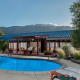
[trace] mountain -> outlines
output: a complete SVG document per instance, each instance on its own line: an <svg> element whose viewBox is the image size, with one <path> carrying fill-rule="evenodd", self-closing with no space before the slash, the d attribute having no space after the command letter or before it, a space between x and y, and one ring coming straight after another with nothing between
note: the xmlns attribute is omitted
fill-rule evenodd
<svg viewBox="0 0 80 80"><path fill-rule="evenodd" d="M56 31L65 30L73 30L72 27L68 26L61 26L49 24L37 24L33 25L29 25L23 26L19 26L5 27L0 27L0 28L3 32L5 35L10 34L24 33L38 32L52 31Z"/></svg>

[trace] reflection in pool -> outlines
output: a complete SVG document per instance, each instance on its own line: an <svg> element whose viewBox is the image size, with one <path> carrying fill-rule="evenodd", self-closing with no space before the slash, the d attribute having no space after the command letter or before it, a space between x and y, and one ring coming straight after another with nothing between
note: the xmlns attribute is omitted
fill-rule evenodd
<svg viewBox="0 0 80 80"><path fill-rule="evenodd" d="M49 71L58 69L62 67L61 65L54 62L52 62L44 60L36 60L32 59L34 60L24 59L19 59L4 57L0 57L0 69L10 70L21 71Z"/></svg>

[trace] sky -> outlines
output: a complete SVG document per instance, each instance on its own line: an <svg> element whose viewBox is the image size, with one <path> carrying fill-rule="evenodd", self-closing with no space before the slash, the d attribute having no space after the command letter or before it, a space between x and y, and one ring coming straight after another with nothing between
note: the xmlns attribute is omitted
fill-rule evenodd
<svg viewBox="0 0 80 80"><path fill-rule="evenodd" d="M71 24L71 20L72 16L70 11L69 9L71 4L72 6L73 2L77 1L75 0L0 0L0 27L2 27L3 25L3 27L18 26L32 25L37 24L52 24L59 25L68 26L72 26Z"/></svg>

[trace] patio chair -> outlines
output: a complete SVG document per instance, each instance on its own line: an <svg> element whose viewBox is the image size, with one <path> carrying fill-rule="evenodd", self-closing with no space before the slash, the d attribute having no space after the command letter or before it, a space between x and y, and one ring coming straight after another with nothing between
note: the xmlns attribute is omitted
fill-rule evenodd
<svg viewBox="0 0 80 80"><path fill-rule="evenodd" d="M37 53L37 47L35 47L34 52ZM40 51L40 46L39 48L39 53Z"/></svg>
<svg viewBox="0 0 80 80"><path fill-rule="evenodd" d="M28 52L32 51L33 47L29 47L27 50Z"/></svg>
<svg viewBox="0 0 80 80"><path fill-rule="evenodd" d="M29 47L28 50L29 51L31 51L33 47Z"/></svg>
<svg viewBox="0 0 80 80"><path fill-rule="evenodd" d="M78 72L80 69L71 67L68 67L54 71L51 72L51 80L52 80L53 75L58 75L56 76L60 77L59 74L65 75L69 75L70 78L74 77L73 78L75 79L70 79L71 80L76 80L75 78L77 78L77 80L79 80L80 80L80 72ZM69 79L68 79L68 80L69 80Z"/></svg>

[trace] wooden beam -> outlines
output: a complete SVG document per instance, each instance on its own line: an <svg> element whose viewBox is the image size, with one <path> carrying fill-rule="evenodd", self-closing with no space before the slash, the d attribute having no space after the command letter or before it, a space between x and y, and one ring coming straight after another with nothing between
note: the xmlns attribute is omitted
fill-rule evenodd
<svg viewBox="0 0 80 80"><path fill-rule="evenodd" d="M54 51L56 48L56 42L54 42Z"/></svg>
<svg viewBox="0 0 80 80"><path fill-rule="evenodd" d="M46 52L47 49L47 41L44 41L44 48Z"/></svg>
<svg viewBox="0 0 80 80"><path fill-rule="evenodd" d="M59 48L60 46L60 40L59 42Z"/></svg>
<svg viewBox="0 0 80 80"><path fill-rule="evenodd" d="M13 37L13 39L47 39L44 37L39 37L33 38L29 38L23 37L25 38L21 37L23 38L19 37L15 37L17 38Z"/></svg>
<svg viewBox="0 0 80 80"><path fill-rule="evenodd" d="M9 42L8 44L8 51L9 49Z"/></svg>
<svg viewBox="0 0 80 80"><path fill-rule="evenodd" d="M50 50L50 40L49 42L49 52Z"/></svg>
<svg viewBox="0 0 80 80"><path fill-rule="evenodd" d="M46 36L49 36L49 34L45 35L41 35L31 36L27 36L17 37L13 37L13 39L41 39L46 38ZM45 36L45 37L44 37L44 36Z"/></svg>
<svg viewBox="0 0 80 80"><path fill-rule="evenodd" d="M37 55L39 55L39 38L37 41Z"/></svg>
<svg viewBox="0 0 80 80"><path fill-rule="evenodd" d="M69 37L58 37L60 38L56 37L54 38L48 38L45 40L71 40L71 38Z"/></svg>
<svg viewBox="0 0 80 80"><path fill-rule="evenodd" d="M17 50L16 51L18 55L18 38L17 40Z"/></svg>
<svg viewBox="0 0 80 80"><path fill-rule="evenodd" d="M13 43L13 51L14 49L14 41Z"/></svg>

